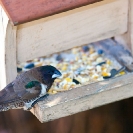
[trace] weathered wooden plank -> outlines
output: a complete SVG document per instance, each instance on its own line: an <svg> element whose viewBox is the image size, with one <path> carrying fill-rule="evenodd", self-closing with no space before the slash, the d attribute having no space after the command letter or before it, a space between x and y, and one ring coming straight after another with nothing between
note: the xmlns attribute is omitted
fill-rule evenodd
<svg viewBox="0 0 133 133"><path fill-rule="evenodd" d="M0 39L1 37L0 42L0 89L2 89L6 84L10 82L15 78L17 74L16 65L16 27L12 26L8 18L3 10L1 6L0 7Z"/></svg>
<svg viewBox="0 0 133 133"><path fill-rule="evenodd" d="M38 1L32 0L0 0L7 13L9 17L12 21L14 25L16 25L22 23L31 21L44 17L58 13L73 9L74 8L75 8L89 4L100 1L102 0L36 0Z"/></svg>
<svg viewBox="0 0 133 133"><path fill-rule="evenodd" d="M129 13L130 11L129 18L129 24L130 36L130 40L131 44L130 42L131 46L132 54L133 52L133 1L131 0L129 0Z"/></svg>
<svg viewBox="0 0 133 133"><path fill-rule="evenodd" d="M127 70L132 72L133 70L133 57L130 51L124 46L117 42L112 40L113 39L104 39L106 40L99 41L95 43L92 43L95 47L98 46L97 49L102 49L107 52L109 56L110 55L114 57L121 65L126 67Z"/></svg>
<svg viewBox="0 0 133 133"><path fill-rule="evenodd" d="M122 44L124 44L126 47L126 44L132 53L133 53L133 1L132 0L128 0L129 2L128 8L129 6L128 11L128 31L126 33L115 37L116 40Z"/></svg>
<svg viewBox="0 0 133 133"><path fill-rule="evenodd" d="M117 101L121 100L122 99L128 98L133 96L133 73L131 73L129 74L100 82L95 83L81 87L74 89L71 90L66 92L62 92L57 94L48 96L44 101L40 102L37 104L35 106L32 110L32 113L42 122L44 122L56 119L70 115L74 114L78 112L84 111L90 109L100 106Z"/></svg>
<svg viewBox="0 0 133 133"><path fill-rule="evenodd" d="M118 34L121 34L127 31L127 21L128 1L126 0L108 0L86 6L66 12L56 15L49 17L36 21L35 21L18 26L17 37L17 58L18 62L22 62L28 60L41 56L43 56L47 55L68 49L72 48L73 47L92 42L100 40L114 36Z"/></svg>

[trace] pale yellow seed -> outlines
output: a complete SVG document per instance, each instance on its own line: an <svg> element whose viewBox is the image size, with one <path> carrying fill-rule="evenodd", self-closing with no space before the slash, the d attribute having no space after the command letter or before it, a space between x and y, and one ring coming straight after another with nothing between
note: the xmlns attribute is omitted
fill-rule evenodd
<svg viewBox="0 0 133 133"><path fill-rule="evenodd" d="M95 59L99 56L98 55L96 52L92 54L91 53L90 58L92 60L97 60Z"/></svg>
<svg viewBox="0 0 133 133"><path fill-rule="evenodd" d="M106 72L102 72L102 76L110 76L111 74Z"/></svg>
<svg viewBox="0 0 133 133"><path fill-rule="evenodd" d="M54 90L53 89L52 93L55 94L58 92Z"/></svg>
<svg viewBox="0 0 133 133"><path fill-rule="evenodd" d="M72 89L76 87L77 86L73 84L70 86Z"/></svg>
<svg viewBox="0 0 133 133"><path fill-rule="evenodd" d="M76 58L75 56L75 60L78 61L79 59L78 55Z"/></svg>
<svg viewBox="0 0 133 133"><path fill-rule="evenodd" d="M90 48L89 53L91 54L95 52L96 51L92 48Z"/></svg>
<svg viewBox="0 0 133 133"><path fill-rule="evenodd" d="M108 60L105 62L109 65L111 65L112 64L110 60Z"/></svg>
<svg viewBox="0 0 133 133"><path fill-rule="evenodd" d="M71 67L71 71L72 69L73 71L77 69L78 67L78 65L74 65Z"/></svg>
<svg viewBox="0 0 133 133"><path fill-rule="evenodd" d="M123 71L118 74L123 75L125 74L125 71Z"/></svg>
<svg viewBox="0 0 133 133"><path fill-rule="evenodd" d="M93 79L97 79L99 77L95 75L93 78Z"/></svg>
<svg viewBox="0 0 133 133"><path fill-rule="evenodd" d="M60 62L58 65L57 63L57 67L62 67L62 64Z"/></svg>
<svg viewBox="0 0 133 133"><path fill-rule="evenodd" d="M61 79L55 79L55 82L59 83L60 81L61 83Z"/></svg>
<svg viewBox="0 0 133 133"><path fill-rule="evenodd" d="M51 94L52 94L53 89L51 89L53 88L49 89L48 93Z"/></svg>
<svg viewBox="0 0 133 133"><path fill-rule="evenodd" d="M61 75L63 76L61 77L65 78L69 76L69 75L70 74L66 73Z"/></svg>
<svg viewBox="0 0 133 133"><path fill-rule="evenodd" d="M44 64L41 62L36 62L35 65L37 67L42 66Z"/></svg>
<svg viewBox="0 0 133 133"><path fill-rule="evenodd" d="M38 58L36 58L35 57L34 62L38 62Z"/></svg>
<svg viewBox="0 0 133 133"><path fill-rule="evenodd" d="M62 71L66 71L67 70L67 66L65 64L62 68Z"/></svg>
<svg viewBox="0 0 133 133"><path fill-rule="evenodd" d="M68 82L72 82L72 79L70 78L66 78L64 79Z"/></svg>
<svg viewBox="0 0 133 133"><path fill-rule="evenodd" d="M87 60L87 56L85 55L83 55L82 58L83 61L86 61Z"/></svg>
<svg viewBox="0 0 133 133"><path fill-rule="evenodd" d="M103 61L103 58L102 57L98 57L96 60L97 63L99 63Z"/></svg>
<svg viewBox="0 0 133 133"><path fill-rule="evenodd" d="M94 73L92 76L93 79L96 79L100 76L96 73Z"/></svg>
<svg viewBox="0 0 133 133"><path fill-rule="evenodd" d="M78 49L76 48L74 48L71 50L73 54L76 54L78 51Z"/></svg>
<svg viewBox="0 0 133 133"><path fill-rule="evenodd" d="M63 86L63 89L68 90L70 87L70 85L66 84Z"/></svg>
<svg viewBox="0 0 133 133"><path fill-rule="evenodd" d="M107 68L103 67L101 68L103 72L107 72Z"/></svg>
<svg viewBox="0 0 133 133"><path fill-rule="evenodd" d="M87 65L89 66L85 67L89 70L93 70L94 68L94 66Z"/></svg>

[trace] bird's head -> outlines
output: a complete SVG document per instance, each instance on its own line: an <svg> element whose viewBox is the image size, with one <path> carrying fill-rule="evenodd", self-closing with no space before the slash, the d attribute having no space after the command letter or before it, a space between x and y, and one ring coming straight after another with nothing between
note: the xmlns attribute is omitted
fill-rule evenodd
<svg viewBox="0 0 133 133"><path fill-rule="evenodd" d="M61 76L62 75L61 72L54 67L49 65L45 65L47 66L43 66L41 67L41 71L43 78L43 80L48 81L46 82L55 81L53 80Z"/></svg>

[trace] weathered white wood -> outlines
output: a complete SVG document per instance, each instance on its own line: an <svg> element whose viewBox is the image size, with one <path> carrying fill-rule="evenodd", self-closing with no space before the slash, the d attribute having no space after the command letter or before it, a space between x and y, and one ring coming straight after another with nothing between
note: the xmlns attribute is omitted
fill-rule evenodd
<svg viewBox="0 0 133 133"><path fill-rule="evenodd" d="M79 8L69 11L52 16L35 21L24 24L18 26L17 35L17 60L18 62L22 62L28 60L41 56L43 56L58 52L64 50L77 46L88 43L92 42L111 37L116 35L121 34L127 31L127 22L128 4L128 0L106 0L101 2Z"/></svg>
<svg viewBox="0 0 133 133"><path fill-rule="evenodd" d="M37 104L35 106L32 110L32 113L42 122L44 122L56 119L70 115L83 111L97 107L103 105L117 101L121 100L122 99L128 98L133 96L133 73L131 73L126 75L108 80L107 80L100 82L95 83L81 87L65 92L58 93L54 95L47 97L44 101L40 102Z"/></svg>
<svg viewBox="0 0 133 133"><path fill-rule="evenodd" d="M124 44L126 47L126 44L133 54L133 0L127 0L129 1L128 8L129 6L128 11L128 30L125 34L121 35L115 37L116 40L122 44Z"/></svg>
<svg viewBox="0 0 133 133"><path fill-rule="evenodd" d="M17 74L16 61L16 27L12 26L2 7L0 7L0 89L2 89L6 84L10 82L15 78Z"/></svg>
<svg viewBox="0 0 133 133"><path fill-rule="evenodd" d="M130 12L129 17L129 26L128 24L129 28L128 28L130 31L130 35L129 33L130 39L131 44L130 42L132 51L133 54L133 0L129 0L129 14Z"/></svg>
<svg viewBox="0 0 133 133"><path fill-rule="evenodd" d="M9 22L7 27L7 31L5 32L7 32L5 40L5 52L6 50L5 54L5 58L6 70L6 82L8 83L15 79L17 75L17 66L16 61L17 63L16 58L16 27L12 26L10 22Z"/></svg>

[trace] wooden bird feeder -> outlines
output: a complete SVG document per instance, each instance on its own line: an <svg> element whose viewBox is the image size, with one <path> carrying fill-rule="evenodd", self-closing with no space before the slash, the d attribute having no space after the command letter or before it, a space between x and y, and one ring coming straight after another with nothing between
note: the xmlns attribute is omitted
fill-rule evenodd
<svg viewBox="0 0 133 133"><path fill-rule="evenodd" d="M25 0L0 0L0 67L0 89L3 88L17 76L17 63L19 63L43 56L48 55L65 50L84 44L95 42L104 39L120 35L123 39L128 45L133 54L133 0L65 0L64 1L60 0L40 0L36 1L30 0L29 1ZM128 98L133 96L133 74L131 73L125 75L108 80L87 85L68 91L56 94L57 95L51 95L43 101L36 104L34 108L32 109L32 113L42 122L44 122L56 119L100 106L109 103L117 101L123 99Z"/></svg>

